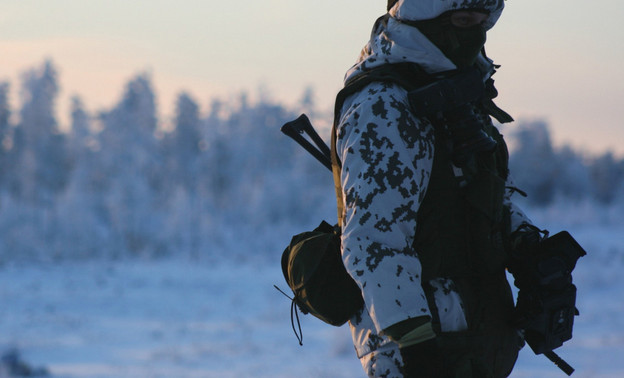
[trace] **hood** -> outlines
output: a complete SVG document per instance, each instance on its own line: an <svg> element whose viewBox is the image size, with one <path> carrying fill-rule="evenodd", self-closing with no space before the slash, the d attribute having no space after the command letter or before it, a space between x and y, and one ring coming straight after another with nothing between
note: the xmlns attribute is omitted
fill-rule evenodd
<svg viewBox="0 0 624 378"><path fill-rule="evenodd" d="M490 15L485 24L487 30L492 28L499 18L504 8L504 0L410 0L398 0L388 12L394 18L398 20L418 21L432 19L437 17L446 12L465 9L486 10Z"/></svg>
<svg viewBox="0 0 624 378"><path fill-rule="evenodd" d="M379 18L375 23L369 40L362 50L356 64L349 69L345 76L345 82L372 68L386 64L410 62L419 64L427 73L434 74L458 68L431 42L415 27L400 22L400 20L418 21L434 18L448 11L464 9L478 9L490 11L490 16L486 24L487 29L492 28L500 16L504 7L503 0L432 0L426 1L400 0L390 9L389 13ZM484 74L484 80L490 77L494 71L493 61L481 54L476 63Z"/></svg>

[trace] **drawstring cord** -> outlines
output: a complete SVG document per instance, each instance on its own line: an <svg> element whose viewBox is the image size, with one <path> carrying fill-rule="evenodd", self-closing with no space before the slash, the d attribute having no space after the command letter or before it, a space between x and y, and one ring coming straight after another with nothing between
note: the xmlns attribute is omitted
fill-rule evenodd
<svg viewBox="0 0 624 378"><path fill-rule="evenodd" d="M302 340L303 340L303 336L299 318L296 304L294 299L293 298L291 305L291 323L293 331L298 340L300 346L302 346L303 345ZM293 319L293 312L294 312L299 332L298 334L296 330Z"/></svg>
<svg viewBox="0 0 624 378"><path fill-rule="evenodd" d="M291 320L291 325L294 333L301 347L303 345L302 340L303 340L303 336L299 318L295 298L292 298L279 288L275 285L272 286L276 289L286 297L291 300L291 314L290 312ZM295 328L295 320L296 318L297 328ZM298 327L298 332L296 331ZM294 317L293 315L294 312Z"/></svg>

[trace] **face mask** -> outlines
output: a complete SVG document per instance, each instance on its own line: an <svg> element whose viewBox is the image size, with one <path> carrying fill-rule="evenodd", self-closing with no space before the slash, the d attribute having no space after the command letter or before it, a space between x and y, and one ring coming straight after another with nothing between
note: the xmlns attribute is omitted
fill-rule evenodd
<svg viewBox="0 0 624 378"><path fill-rule="evenodd" d="M452 61L458 68L462 68L472 66L475 62L486 41L486 29L481 25L476 25L468 27L459 27L452 25L448 16L443 16L432 20L416 21L409 22L411 25L416 27Z"/></svg>

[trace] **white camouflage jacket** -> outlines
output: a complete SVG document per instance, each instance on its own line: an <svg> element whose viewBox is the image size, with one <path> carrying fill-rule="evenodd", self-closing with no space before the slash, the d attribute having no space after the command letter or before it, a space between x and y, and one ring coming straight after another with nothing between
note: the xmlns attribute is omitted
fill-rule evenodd
<svg viewBox="0 0 624 378"><path fill-rule="evenodd" d="M396 345L380 334L382 330L405 319L432 314L420 281L421 269L417 251L412 250L417 211L424 198L431 173L434 151L434 131L429 122L422 122L411 113L406 90L396 85L387 83L372 83L359 92L347 98L342 107L338 123L336 147L342 166L341 179L345 215L342 226L343 261L347 270L361 288L365 304L364 312L350 320L353 339L358 356L369 376L377 376L376 371L394 371L401 363ZM365 70L388 63L415 62L431 74L456 68L434 45L415 28L398 22L396 18L425 19L435 17L447 10L451 1L434 0L434 4L445 6L416 9L426 2L400 1L390 11L390 17L380 18L374 26L370 40L363 50L357 63L346 74L345 81L358 75ZM461 299L449 279L441 277L429 283L436 289L435 302L438 309L442 331L447 332L464 330L466 325ZM492 10L488 26L492 27L502 10L502 0L472 0ZM511 192L506 195L506 204L512 208L512 229L530 221L511 203ZM492 62L482 55L478 63L489 78L494 71Z"/></svg>

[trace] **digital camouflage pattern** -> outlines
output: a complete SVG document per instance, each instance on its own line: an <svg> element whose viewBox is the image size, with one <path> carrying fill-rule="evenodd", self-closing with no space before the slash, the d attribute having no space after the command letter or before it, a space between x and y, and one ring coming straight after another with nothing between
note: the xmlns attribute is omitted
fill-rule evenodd
<svg viewBox="0 0 624 378"><path fill-rule="evenodd" d="M371 83L366 88L346 99L341 109L337 131L336 150L342 164L341 179L345 212L342 227L343 261L348 272L362 290L365 307L350 323L354 344L365 371L371 377L401 377L400 368L402 361L397 345L381 334L384 329L406 319L432 315L421 281L422 268L416 251L412 247L416 228L417 212L424 198L431 175L434 152L434 129L427 119L414 117L410 108L406 90L392 83ZM411 62L419 63L429 73L451 70L456 67L416 29L399 22L393 17L386 15L376 21L369 43L363 49L357 64L348 71L345 80L353 78L374 67L390 63ZM450 279L438 278L430 281L442 332L466 330L466 320L461 299ZM426 2L400 1L391 9L391 14L398 15L416 11L426 11L434 17L454 7L465 8L480 6L500 15L502 1L432 1ZM512 191L506 192L505 203L511 210L513 229L530 220L511 203ZM493 73L493 63L482 55L478 62L482 72L488 73L484 80Z"/></svg>

